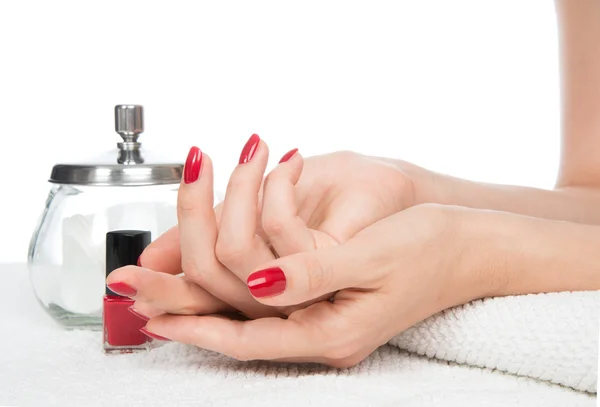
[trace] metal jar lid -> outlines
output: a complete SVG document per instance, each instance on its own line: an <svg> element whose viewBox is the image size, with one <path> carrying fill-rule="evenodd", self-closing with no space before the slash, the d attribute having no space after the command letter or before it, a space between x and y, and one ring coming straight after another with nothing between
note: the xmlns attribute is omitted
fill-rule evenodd
<svg viewBox="0 0 600 407"><path fill-rule="evenodd" d="M141 144L137 139L144 130L143 115L143 106L137 105L116 105L115 110L115 130L122 137L123 142L117 143L117 149L99 158L96 162L68 164L57 164L53 167L49 181L50 183L98 186L138 186L176 184L180 182L183 170L183 163L162 162L158 159L151 160L151 154L142 151Z"/></svg>

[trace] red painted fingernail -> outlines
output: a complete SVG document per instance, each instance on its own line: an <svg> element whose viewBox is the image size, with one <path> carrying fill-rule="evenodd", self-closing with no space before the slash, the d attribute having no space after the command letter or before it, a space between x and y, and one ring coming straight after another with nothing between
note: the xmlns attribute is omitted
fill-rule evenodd
<svg viewBox="0 0 600 407"><path fill-rule="evenodd" d="M135 296L137 294L137 290L129 285L125 283L121 282L116 282L118 283L108 284L108 288L115 293L122 296L131 297Z"/></svg>
<svg viewBox="0 0 600 407"><path fill-rule="evenodd" d="M246 143L241 152L239 160L239 164L247 163L252 159L257 149L260 142L260 138L257 134L253 134Z"/></svg>
<svg viewBox="0 0 600 407"><path fill-rule="evenodd" d="M274 267L255 272L250 275L247 280L247 285L250 291L253 296L259 298L275 296L284 292L286 287L286 278L284 273L280 267Z"/></svg>
<svg viewBox="0 0 600 407"><path fill-rule="evenodd" d="M295 155L295 154L298 150L298 148L295 148L291 150L284 155L279 162L279 163L283 163L287 161Z"/></svg>
<svg viewBox="0 0 600 407"><path fill-rule="evenodd" d="M149 318L144 315L140 313L131 306L127 308L129 312L130 312L137 317L145 321L149 321Z"/></svg>
<svg viewBox="0 0 600 407"><path fill-rule="evenodd" d="M166 338L156 334L149 331L144 327L140 329L140 333L141 332L149 337L157 340L166 341L170 341L170 339Z"/></svg>
<svg viewBox="0 0 600 407"><path fill-rule="evenodd" d="M189 184L195 182L199 178L201 170L202 158L202 152L199 148L194 146L190 150L187 157L184 169L184 183Z"/></svg>

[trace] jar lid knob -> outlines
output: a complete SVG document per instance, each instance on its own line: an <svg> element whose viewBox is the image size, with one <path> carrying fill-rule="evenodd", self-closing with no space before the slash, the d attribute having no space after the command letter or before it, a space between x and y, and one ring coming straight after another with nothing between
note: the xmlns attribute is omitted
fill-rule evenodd
<svg viewBox="0 0 600 407"><path fill-rule="evenodd" d="M141 144L137 140L140 134L144 131L143 114L143 106L139 105L115 105L115 130L123 139L123 143L117 143L119 150L118 162L121 164L140 164L144 161L140 153Z"/></svg>
<svg viewBox="0 0 600 407"><path fill-rule="evenodd" d="M117 105L115 108L115 131L122 137L125 142L136 142L139 135L144 131L143 114L143 106L139 105Z"/></svg>

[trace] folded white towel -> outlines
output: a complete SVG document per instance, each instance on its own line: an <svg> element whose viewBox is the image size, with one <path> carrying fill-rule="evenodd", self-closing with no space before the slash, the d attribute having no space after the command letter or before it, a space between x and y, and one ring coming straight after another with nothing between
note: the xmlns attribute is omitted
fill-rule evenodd
<svg viewBox="0 0 600 407"><path fill-rule="evenodd" d="M0 337L0 405L13 406L208 406L323 406L332 407L397 406L418 407L441 406L494 406L595 407L596 395L549 383L562 382L590 390L596 383L592 378L597 356L597 317L592 316L598 297L591 294L572 294L495 299L460 307L429 319L394 339L394 344L430 355L420 356L389 345L382 347L361 364L350 369L340 370L314 366L280 365L263 362L239 362L220 355L177 343L168 343L149 352L124 355L105 355L101 349L101 333L85 331L66 332L54 324L34 301L25 266L0 266L0 277L5 288L0 299L0 318L2 329ZM498 372L500 368L529 376L538 376L540 380ZM497 371L468 365L496 367ZM539 314L542 302L547 312ZM436 358L458 361L462 364L443 361ZM562 373L563 366L571 373Z"/></svg>
<svg viewBox="0 0 600 407"><path fill-rule="evenodd" d="M488 368L571 387L578 390L596 393L598 372L598 347L600 312L600 291L559 293L496 298L476 301L466 305L447 310L426 320L392 339L389 343L418 354L467 365Z"/></svg>

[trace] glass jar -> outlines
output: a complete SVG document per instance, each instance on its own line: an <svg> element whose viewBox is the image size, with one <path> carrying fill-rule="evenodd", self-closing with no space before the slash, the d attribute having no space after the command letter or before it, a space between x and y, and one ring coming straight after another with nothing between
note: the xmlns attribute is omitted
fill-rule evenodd
<svg viewBox="0 0 600 407"><path fill-rule="evenodd" d="M67 164L58 164L53 167L49 181L52 185L41 217L30 242L28 264L32 286L36 296L42 306L52 318L65 328L83 328L97 330L102 328L102 301L105 285L105 240L107 232L122 229L151 230L153 240L177 224L176 208L177 194L184 164L159 159L150 152L142 151L141 144L137 140L143 129L143 107L138 105L117 105L115 109L115 128L124 140L117 144L117 148L91 161Z"/></svg>

